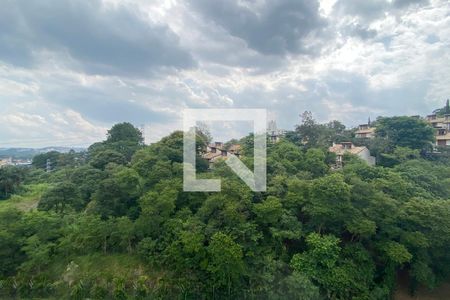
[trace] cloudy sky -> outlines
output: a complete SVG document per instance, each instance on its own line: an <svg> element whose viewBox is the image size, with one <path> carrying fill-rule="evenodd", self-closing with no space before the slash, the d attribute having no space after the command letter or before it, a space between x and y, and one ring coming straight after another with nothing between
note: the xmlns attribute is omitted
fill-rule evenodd
<svg viewBox="0 0 450 300"><path fill-rule="evenodd" d="M181 126L181 113L184 108L267 108L271 119L276 119L280 128L290 129L299 122L299 113L309 109L319 121L338 119L350 127L380 115L424 115L443 104L450 95L450 6L449 0L279 0L275 1L263 0L154 0L3 0L0 14L0 147L14 146L85 145L104 138L106 130L116 122L129 121L138 126L145 124L146 142L155 141Z"/></svg>

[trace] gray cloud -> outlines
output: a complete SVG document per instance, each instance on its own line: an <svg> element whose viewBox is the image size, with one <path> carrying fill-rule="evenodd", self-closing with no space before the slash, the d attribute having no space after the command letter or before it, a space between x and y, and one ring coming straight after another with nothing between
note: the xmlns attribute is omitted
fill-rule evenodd
<svg viewBox="0 0 450 300"><path fill-rule="evenodd" d="M429 0L394 0L393 3L392 3L394 7L401 8L407 7L413 5L421 6L430 4L429 3Z"/></svg>
<svg viewBox="0 0 450 300"><path fill-rule="evenodd" d="M372 39L373 38L377 36L377 31L373 29L371 29L365 26L363 26L359 24L352 24L345 27L342 31L346 34L352 36L356 36L364 40Z"/></svg>
<svg viewBox="0 0 450 300"><path fill-rule="evenodd" d="M195 63L188 51L181 49L177 36L165 25L152 24L145 21L139 13L121 5L115 7L105 6L100 0L90 1L60 0L56 1L16 0L18 1L7 0L0 14L0 59L15 65L24 66L37 62L31 58L36 52L44 50L60 53L66 53L79 64L84 72L96 74L107 74L133 76L146 75L151 74L164 68L180 69L193 67Z"/></svg>
<svg viewBox="0 0 450 300"><path fill-rule="evenodd" d="M429 0L394 0L390 2L386 0L368 0L364 1L358 0L338 0L334 6L334 12L342 16L349 15L360 17L360 21L368 23L373 20L382 17L387 12L396 12L396 10L400 10L405 9L411 6L423 6L429 4Z"/></svg>
<svg viewBox="0 0 450 300"><path fill-rule="evenodd" d="M370 1L338 0L333 8L324 6L319 16L317 1L270 0L246 0L212 1L200 0L157 2L134 0L53 1L47 0L4 0L0 12L0 102L3 109L0 115L1 143L32 145L50 145L56 143L86 145L104 137L105 130L116 122L129 121L137 125L147 123L153 141L180 127L179 114L183 108L266 108L282 129L292 129L304 110L311 110L319 122L338 119L349 125L356 125L378 115L425 114L442 104L450 91L448 85L449 63L448 6L445 0L433 0L431 6L421 10L428 0L376 0ZM147 76L156 73L162 76Z"/></svg>
<svg viewBox="0 0 450 300"><path fill-rule="evenodd" d="M130 95L126 95L123 91L114 89L114 93L112 93L105 88L85 88L78 86L64 86L63 89L42 90L42 96L48 99L52 99L51 102L61 107L69 108L80 113L89 120L110 124L131 120L137 124L141 124L152 122L165 123L173 121L173 117L167 113L157 112L145 106L142 102L132 99Z"/></svg>
<svg viewBox="0 0 450 300"><path fill-rule="evenodd" d="M225 1L191 0L191 6L205 18L224 29L231 35L239 38L243 40L247 43L248 47L266 55L283 55L290 54L309 53L313 50L311 45L305 40L310 36L317 35L325 25L325 20L321 18L318 11L319 7L318 2L314 0L292 0L270 1L258 4L253 1Z"/></svg>
<svg viewBox="0 0 450 300"><path fill-rule="evenodd" d="M335 13L345 16L346 15L358 16L359 17L366 22L377 18L383 15L386 10L389 9L389 3L385 0L370 0L366 1L356 0L339 0L334 4L334 9Z"/></svg>

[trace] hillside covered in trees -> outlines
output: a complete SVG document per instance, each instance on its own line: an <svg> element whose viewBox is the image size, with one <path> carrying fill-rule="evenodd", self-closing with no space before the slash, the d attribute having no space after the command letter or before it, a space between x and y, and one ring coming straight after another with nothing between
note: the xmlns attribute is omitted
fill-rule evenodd
<svg viewBox="0 0 450 300"><path fill-rule="evenodd" d="M390 299L396 289L398 274L406 274L412 295L420 287L433 288L450 279L450 152L444 148L432 152L433 129L421 120L407 117L378 118L376 139L360 141L354 138L354 132L336 121L319 125L309 114L305 114L302 122L277 143L268 143L267 164L267 192L253 192L220 160L210 169L200 155L209 141L208 134L199 131L197 169L199 178L221 178L223 191L216 193L183 192L183 133L176 132L151 145L144 145L140 132L129 123L118 124L111 128L105 141L93 144L85 153L49 153L36 156L32 169L5 167L0 169L0 254L0 298L97 299L321 299ZM326 150L332 143L347 140L367 146L377 158L378 164L373 167L350 155L346 157L343 169L333 170L329 167L336 158ZM252 166L252 135L238 141L242 147L242 161ZM52 172L45 172L47 157L52 160Z"/></svg>

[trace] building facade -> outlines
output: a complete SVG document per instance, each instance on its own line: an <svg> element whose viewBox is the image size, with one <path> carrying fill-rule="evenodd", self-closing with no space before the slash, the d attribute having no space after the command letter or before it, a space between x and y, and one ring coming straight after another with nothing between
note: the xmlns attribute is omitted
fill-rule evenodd
<svg viewBox="0 0 450 300"><path fill-rule="evenodd" d="M375 127L371 127L371 124L369 123L367 124L362 124L358 126L358 130L355 132L355 136L356 138L367 139L371 139L375 137L375 133L376 129Z"/></svg>
<svg viewBox="0 0 450 300"><path fill-rule="evenodd" d="M272 120L268 122L267 133L269 140L271 143L275 143L279 142L280 138L285 134L285 131L278 129L276 122L277 121Z"/></svg>
<svg viewBox="0 0 450 300"><path fill-rule="evenodd" d="M426 119L431 125L435 130L436 140L436 146L450 146L450 114L446 114L442 116L438 116L437 114L430 114L432 115L428 115Z"/></svg>
<svg viewBox="0 0 450 300"><path fill-rule="evenodd" d="M210 163L210 165L219 159L226 159L232 155L234 155L238 157L240 156L240 150L241 148L239 144L232 145L226 149L224 144L221 142L216 142L207 146L207 150L203 157L205 159Z"/></svg>
<svg viewBox="0 0 450 300"><path fill-rule="evenodd" d="M364 146L356 146L352 144L354 143L348 142L345 142L337 144L333 144L333 146L329 148L329 152L336 153L336 163L335 167L340 169L343 165L344 154L352 154L357 156L368 164L372 166L376 164L376 158L370 154L370 152L368 148Z"/></svg>

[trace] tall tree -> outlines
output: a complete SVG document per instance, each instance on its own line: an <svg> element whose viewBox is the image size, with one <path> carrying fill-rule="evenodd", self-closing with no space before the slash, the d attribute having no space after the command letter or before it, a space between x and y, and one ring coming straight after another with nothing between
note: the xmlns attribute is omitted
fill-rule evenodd
<svg viewBox="0 0 450 300"><path fill-rule="evenodd" d="M12 166L8 166L0 168L0 199L6 199L12 194L16 192L25 178L25 173L24 169Z"/></svg>
<svg viewBox="0 0 450 300"><path fill-rule="evenodd" d="M377 120L377 124L376 135L389 141L393 150L393 146L407 147L414 149L427 149L431 146L435 139L434 134L434 129L429 124L422 120L413 117L402 116L398 117L382 117Z"/></svg>
<svg viewBox="0 0 450 300"><path fill-rule="evenodd" d="M309 111L305 111L301 116L301 124L296 126L295 133L289 133L286 137L295 143L299 144L303 144L309 148L313 147L328 148L334 142L348 141L350 138L350 132L345 130L345 125L338 121L334 120L324 124L317 123L314 119L312 113Z"/></svg>
<svg viewBox="0 0 450 300"><path fill-rule="evenodd" d="M228 296L230 296L233 284L237 282L242 275L244 270L243 255L242 248L239 244L235 243L230 236L221 232L217 232L212 237L208 247L209 261L207 269L211 274L213 283L212 287L214 294L214 289L226 288Z"/></svg>
<svg viewBox="0 0 450 300"><path fill-rule="evenodd" d="M132 142L136 144L143 144L143 139L142 132L130 123L126 122L122 123L116 124L108 131L107 136L107 142L109 143L122 142L127 141Z"/></svg>

